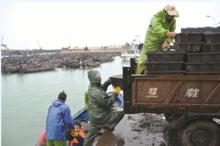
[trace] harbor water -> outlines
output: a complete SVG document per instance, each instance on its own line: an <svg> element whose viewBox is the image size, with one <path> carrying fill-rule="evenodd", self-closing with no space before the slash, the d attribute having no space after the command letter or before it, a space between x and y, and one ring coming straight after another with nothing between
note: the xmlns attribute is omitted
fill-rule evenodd
<svg viewBox="0 0 220 146"><path fill-rule="evenodd" d="M60 69L60 68L53 71L35 73L25 74L15 74L1 75L1 81L2 89L1 87L2 105L2 146L34 146L41 133L45 127L45 122L48 108L51 104L53 100L57 99L58 93L64 90L67 94L67 99L66 103L70 108L73 115L84 106L84 101L83 97L84 93L88 88L89 82L87 75L88 69ZM121 57L116 57L113 62L104 63L99 67L93 69L100 71L103 80L101 81L103 82L113 75L117 75L122 74L122 66L128 66L128 63L123 63ZM112 90L111 85L107 90Z"/></svg>

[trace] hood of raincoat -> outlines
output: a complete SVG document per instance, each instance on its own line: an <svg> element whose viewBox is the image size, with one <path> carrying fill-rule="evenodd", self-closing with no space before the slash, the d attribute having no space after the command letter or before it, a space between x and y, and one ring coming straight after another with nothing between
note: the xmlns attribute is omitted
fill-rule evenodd
<svg viewBox="0 0 220 146"><path fill-rule="evenodd" d="M88 77L90 81L91 84L100 84L101 82L101 76L99 71L94 70L90 70L88 73Z"/></svg>
<svg viewBox="0 0 220 146"><path fill-rule="evenodd" d="M64 104L64 102L60 100L56 100L54 101L53 102L53 106L57 107Z"/></svg>

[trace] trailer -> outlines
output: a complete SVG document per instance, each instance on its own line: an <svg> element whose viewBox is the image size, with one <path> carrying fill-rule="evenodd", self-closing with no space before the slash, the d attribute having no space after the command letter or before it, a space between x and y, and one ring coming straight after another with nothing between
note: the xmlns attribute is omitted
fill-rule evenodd
<svg viewBox="0 0 220 146"><path fill-rule="evenodd" d="M153 113L164 114L169 124L168 145L171 146L220 146L220 128L219 124L220 114L220 75L216 74L212 75L146 75L140 75L134 74L135 70L135 65L134 60L131 60L131 67L123 67L123 76L112 78L114 87L118 85L123 89L124 97L124 110L126 114L141 113Z"/></svg>

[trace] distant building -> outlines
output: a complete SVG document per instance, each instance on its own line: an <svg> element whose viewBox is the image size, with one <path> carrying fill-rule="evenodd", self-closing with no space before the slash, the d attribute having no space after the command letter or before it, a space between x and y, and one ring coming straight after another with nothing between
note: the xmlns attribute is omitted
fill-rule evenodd
<svg viewBox="0 0 220 146"><path fill-rule="evenodd" d="M62 47L61 50L65 51L69 51L71 47L72 46L67 46L69 47Z"/></svg>
<svg viewBox="0 0 220 146"><path fill-rule="evenodd" d="M1 49L9 49L6 44L1 44Z"/></svg>

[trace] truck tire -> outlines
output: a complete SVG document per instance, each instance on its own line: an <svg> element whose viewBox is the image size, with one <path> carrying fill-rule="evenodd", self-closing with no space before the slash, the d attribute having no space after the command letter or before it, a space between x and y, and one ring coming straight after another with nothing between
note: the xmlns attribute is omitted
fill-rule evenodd
<svg viewBox="0 0 220 146"><path fill-rule="evenodd" d="M180 130L178 135L179 141L181 146L220 146L220 130L219 125L211 120L203 119L205 120L200 120L192 121L187 125Z"/></svg>

